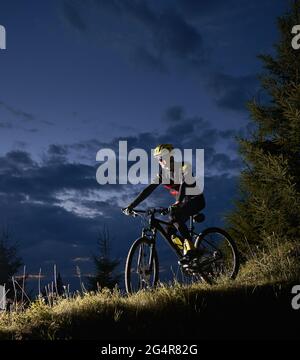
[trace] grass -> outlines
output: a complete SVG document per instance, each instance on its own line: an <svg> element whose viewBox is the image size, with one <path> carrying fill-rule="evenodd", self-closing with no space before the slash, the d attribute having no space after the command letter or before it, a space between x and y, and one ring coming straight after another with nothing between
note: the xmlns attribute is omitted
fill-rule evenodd
<svg viewBox="0 0 300 360"><path fill-rule="evenodd" d="M183 285L176 282L169 284L160 284L156 290L144 291L126 297L116 289L112 291L104 289L96 293L85 293L68 299L57 298L52 306L47 305L43 300L37 300L26 310L22 312L1 313L0 318L0 339L111 339L169 339L230 338L292 338L298 336L298 332L294 331L293 324L298 326L300 312L291 309L291 286L300 280L299 246L288 243L273 242L271 246L252 254L240 271L238 278L234 281L220 281L217 285L211 286L204 284Z"/></svg>

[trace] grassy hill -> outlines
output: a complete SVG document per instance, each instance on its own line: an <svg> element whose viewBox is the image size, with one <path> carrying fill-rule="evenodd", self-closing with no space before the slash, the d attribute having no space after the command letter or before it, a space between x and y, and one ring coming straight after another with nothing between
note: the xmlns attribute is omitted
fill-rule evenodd
<svg viewBox="0 0 300 360"><path fill-rule="evenodd" d="M96 293L88 293L68 299L57 299L52 307L41 301L36 301L24 312L3 313L0 317L0 339L96 339L100 340L111 339L185 339L272 338L299 338L299 332L295 327L299 327L300 311L293 310L291 306L291 288L300 278L299 248L295 245L285 243L253 256L242 268L237 281L225 282L212 286L204 284L181 285L177 283L162 285L152 291L142 291L134 295L124 296L118 290L112 291L105 289Z"/></svg>

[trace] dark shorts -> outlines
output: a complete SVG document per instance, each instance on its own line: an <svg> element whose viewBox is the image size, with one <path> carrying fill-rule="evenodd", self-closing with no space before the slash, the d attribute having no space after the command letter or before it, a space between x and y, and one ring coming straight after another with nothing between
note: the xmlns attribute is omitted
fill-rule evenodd
<svg viewBox="0 0 300 360"><path fill-rule="evenodd" d="M205 206L205 199L203 194L198 195L190 197L186 196L182 203L181 203L177 206L171 211L170 216L172 221L177 221L186 222L190 216L194 215L200 212Z"/></svg>

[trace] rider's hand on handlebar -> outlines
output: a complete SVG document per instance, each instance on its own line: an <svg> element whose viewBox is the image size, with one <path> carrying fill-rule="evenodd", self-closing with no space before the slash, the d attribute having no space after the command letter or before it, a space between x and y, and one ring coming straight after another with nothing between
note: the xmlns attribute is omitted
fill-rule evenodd
<svg viewBox="0 0 300 360"><path fill-rule="evenodd" d="M130 207L129 207L122 209L122 211L125 215L130 216L128 215L132 215L133 211L134 210Z"/></svg>
<svg viewBox="0 0 300 360"><path fill-rule="evenodd" d="M160 212L161 215L167 215L169 212L169 208L163 208Z"/></svg>
<svg viewBox="0 0 300 360"><path fill-rule="evenodd" d="M172 213L173 210L176 210L177 206L181 203L178 201L177 201L175 203L169 206L169 208L168 208L170 213Z"/></svg>

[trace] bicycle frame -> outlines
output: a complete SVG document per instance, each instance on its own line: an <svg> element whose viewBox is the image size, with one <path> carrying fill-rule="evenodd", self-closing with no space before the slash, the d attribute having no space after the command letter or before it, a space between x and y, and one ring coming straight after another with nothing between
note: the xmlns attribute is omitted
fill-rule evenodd
<svg viewBox="0 0 300 360"><path fill-rule="evenodd" d="M150 215L149 223L149 227L147 228L143 228L142 232L142 236L148 236L149 232L151 232L150 236L153 241L154 245L155 245L156 238L157 232L158 231L176 254L179 258L183 255L180 251L172 241L168 233L162 225L171 226L175 227L174 226L171 222L169 222L156 218L154 214ZM196 235L194 231L193 219L191 215L190 220L189 229L191 236Z"/></svg>
<svg viewBox="0 0 300 360"><path fill-rule="evenodd" d="M154 263L155 260L155 270L152 281L156 284L158 280L158 256L156 250L156 236L158 231L175 253L179 259L183 256L182 251L173 243L171 235L177 232L170 231L170 227L175 228L174 224L170 221L165 221L155 216L157 214L166 215L170 209L164 208L151 208L148 210L141 210L133 209L132 216L141 216L148 221L148 225L144 226L142 230L142 237L138 238L132 245L128 254L126 262L125 279L127 292L131 292L132 281L131 277L132 271L132 260L136 250L139 249L137 267L134 272L139 276L138 280L146 284L150 281ZM223 255L218 246L218 241L215 243L213 235L221 235L221 239L225 239L226 243L229 247L232 260L231 268L227 270L227 264L225 275L231 279L235 278L237 274L239 265L238 260L238 253L234 242L226 231L220 228L214 227L206 228L200 232L195 229L195 222L199 223L203 221L203 214L201 218L190 215L188 229L191 237L195 239L195 244L196 248L203 244L203 253L199 252L199 259L203 259L192 263L192 267L182 267L182 270L188 275L199 277L208 283L213 284L214 278L223 273L222 267L218 269L210 266L215 262L217 267L220 266L219 260L223 261ZM144 253L144 242L148 248L151 254ZM146 260L140 264L142 258Z"/></svg>

